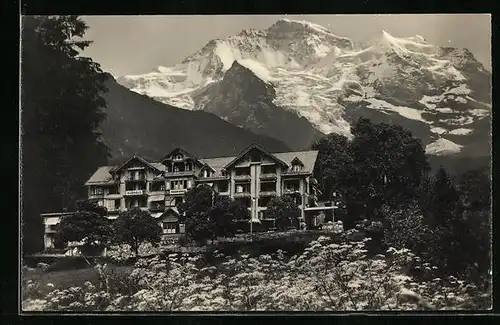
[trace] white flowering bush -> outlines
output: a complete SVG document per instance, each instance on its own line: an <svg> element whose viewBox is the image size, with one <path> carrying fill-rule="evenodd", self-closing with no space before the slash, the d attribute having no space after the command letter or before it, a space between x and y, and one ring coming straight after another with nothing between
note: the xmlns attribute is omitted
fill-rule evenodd
<svg viewBox="0 0 500 325"><path fill-rule="evenodd" d="M331 236L322 236L311 243L303 253L288 258L286 252L278 250L275 254L253 256L245 255L234 257L215 252L216 262L208 266L201 255L185 254L171 254L165 257L142 258L137 261L131 273L116 275L105 265L95 267L100 279L96 285L88 282L82 286L53 291L43 298L33 296L24 300L23 308L35 310L63 310L148 311L339 311L449 309L471 309L488 308L490 304L490 294L482 293L476 286L451 277L447 279L436 278L419 282L405 273L409 264L415 264L418 259L409 249L389 249L384 255L368 256L366 245L369 240L335 242Z"/></svg>

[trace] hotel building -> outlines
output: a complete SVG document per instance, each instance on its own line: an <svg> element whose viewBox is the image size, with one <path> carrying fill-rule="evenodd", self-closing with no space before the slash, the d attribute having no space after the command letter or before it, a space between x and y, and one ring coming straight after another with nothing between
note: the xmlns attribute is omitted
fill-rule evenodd
<svg viewBox="0 0 500 325"><path fill-rule="evenodd" d="M179 214L176 207L184 200L184 196L189 189L204 183L220 195L225 195L239 201L249 209L252 221L257 223L273 221L266 213L266 207L272 197L287 195L294 199L301 211L301 218L305 220L305 211L318 205L317 197L319 193L316 180L313 176L313 171L319 151L306 151L271 153L256 145L251 145L237 156L206 158L198 158L178 147L157 162L148 161L140 156L134 155L118 166L103 166L98 168L85 184L88 190L88 199L93 199L106 208L110 219L118 218L120 212L135 208L149 211L162 227L164 234L183 233L185 227L177 222ZM46 228L58 223L57 215L51 214L44 217ZM45 243L50 247L52 243L51 235L46 230Z"/></svg>

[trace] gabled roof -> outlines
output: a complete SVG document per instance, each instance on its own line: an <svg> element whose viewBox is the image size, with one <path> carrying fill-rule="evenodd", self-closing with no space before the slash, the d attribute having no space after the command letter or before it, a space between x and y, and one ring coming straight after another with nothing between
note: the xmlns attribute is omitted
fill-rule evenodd
<svg viewBox="0 0 500 325"><path fill-rule="evenodd" d="M203 171L205 169L209 169L215 173L216 171L213 167L206 163L203 163L203 165L201 169Z"/></svg>
<svg viewBox="0 0 500 325"><path fill-rule="evenodd" d="M225 166L226 169L230 167L247 154L252 150L256 149L260 151L272 159L281 164L284 166L288 167L288 164L277 157L276 155L269 152L258 145L256 144L252 144L242 152L235 158Z"/></svg>
<svg viewBox="0 0 500 325"><path fill-rule="evenodd" d="M111 172L114 168L114 166L100 166L94 173L87 181L85 184L86 186L91 185L95 185L110 184L114 183L114 180L112 175Z"/></svg>
<svg viewBox="0 0 500 325"><path fill-rule="evenodd" d="M291 165L295 160L299 160L303 164L302 173L312 173L317 159L318 151L311 150L311 151L286 152L280 153L276 153L270 154L282 161L286 163L288 170L291 170ZM230 157L202 158L198 160L202 163L207 164L215 170L213 177L219 177L223 176L222 171L232 162L241 157L229 156Z"/></svg>
<svg viewBox="0 0 500 325"><path fill-rule="evenodd" d="M135 159L139 160L141 162L147 166L151 168L160 172L162 171L156 166L152 163L149 162L143 158L137 155L134 155L131 157L121 165L117 168L109 172L113 173L113 174L125 167L129 162Z"/></svg>
<svg viewBox="0 0 500 325"><path fill-rule="evenodd" d="M186 156L188 156L192 158L197 161L198 160L196 157L185 150L180 148L176 148L170 151L170 152L160 159L160 162L162 162L175 153L181 153Z"/></svg>
<svg viewBox="0 0 500 325"><path fill-rule="evenodd" d="M258 148L271 157L283 163L287 167L287 171L291 172L292 163L298 160L303 164L303 168L301 169L301 173L312 173L317 158L318 152L313 150L309 151L288 152L278 153L270 153L256 146L251 146L238 156L221 157L211 158L201 158L196 160L201 164L209 166L210 168L214 170L214 173L210 178L222 177L222 171L242 157L253 148ZM144 160L142 161L159 172L165 171L165 166L158 162L148 162L143 158L136 156L134 156L120 166L103 166L98 168L85 184L86 185L99 185L112 184L114 183L112 171L118 170L128 163L133 157Z"/></svg>
<svg viewBox="0 0 500 325"><path fill-rule="evenodd" d="M214 170L214 174L211 178L219 177L223 177L222 172L227 164L233 160L236 157L233 156L229 157L208 158L201 158L199 161L204 164L209 166Z"/></svg>
<svg viewBox="0 0 500 325"><path fill-rule="evenodd" d="M318 156L318 151L314 150L307 151L290 152L278 153L273 154L280 159L288 163L290 167L289 167L288 171L291 171L291 167L293 160L297 159L301 161L303 165L301 173L312 173Z"/></svg>

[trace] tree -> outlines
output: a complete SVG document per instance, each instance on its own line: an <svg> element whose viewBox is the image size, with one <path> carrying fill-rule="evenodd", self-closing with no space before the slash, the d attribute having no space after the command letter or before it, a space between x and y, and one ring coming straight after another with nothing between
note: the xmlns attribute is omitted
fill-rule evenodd
<svg viewBox="0 0 500 325"><path fill-rule="evenodd" d="M300 215L300 210L298 206L293 199L289 196L275 197L271 199L267 206L267 213L270 217L275 219L276 227L281 230L285 230L292 226L297 228Z"/></svg>
<svg viewBox="0 0 500 325"><path fill-rule="evenodd" d="M197 244L205 244L208 239L215 239L215 225L213 221L207 212L196 212L186 217L186 233L190 239L194 240Z"/></svg>
<svg viewBox="0 0 500 325"><path fill-rule="evenodd" d="M202 185L190 189L186 194L185 201L178 207L182 217L182 221L186 223L186 232L189 237L199 243L204 243L208 239L225 236L225 237L234 235L236 231L236 220L244 220L249 219L249 211L242 205L229 197L217 195L209 186Z"/></svg>
<svg viewBox="0 0 500 325"><path fill-rule="evenodd" d="M450 177L444 168L440 167L432 179L429 190L426 197L426 205L424 205L424 215L427 219L427 223L433 225L445 225L452 221L458 215L460 207L460 200L459 195Z"/></svg>
<svg viewBox="0 0 500 325"><path fill-rule="evenodd" d="M80 205L80 209L72 215L62 217L59 224L58 224L55 238L56 246L62 246L69 242L83 242L83 252L86 253L101 248L110 242L112 231L109 220L101 214L102 210L100 210L94 202L88 201Z"/></svg>
<svg viewBox="0 0 500 325"><path fill-rule="evenodd" d="M482 277L487 278L489 270L491 266L491 236L492 232L491 221L492 212L491 205L491 173L489 168L481 168L464 172L459 178L457 188L463 208L463 212L462 217L459 221L463 224L463 230L460 237L461 247L461 252L460 257L464 260L460 263L466 268L467 275L473 278L477 279Z"/></svg>
<svg viewBox="0 0 500 325"><path fill-rule="evenodd" d="M130 245L132 251L138 256L138 249L141 243L145 242L149 242L154 245L157 245L161 239L162 229L158 224L158 223L147 211L143 211L138 208L120 213L120 216L114 221L113 226L115 241L117 243L122 243Z"/></svg>
<svg viewBox="0 0 500 325"><path fill-rule="evenodd" d="M334 191L340 191L344 188L346 179L346 171L348 167L352 162L351 156L349 150L349 140L344 136L333 133L324 137L311 146L313 150L318 150L318 155L314 171L314 176L319 182L322 192L321 199L330 200Z"/></svg>
<svg viewBox="0 0 500 325"><path fill-rule="evenodd" d="M209 210L209 218L214 224L214 234L218 237L232 237L236 232L236 220L250 220L250 215L248 209L238 202L226 196L218 196L215 198L213 207Z"/></svg>
<svg viewBox="0 0 500 325"><path fill-rule="evenodd" d="M425 151L419 139L415 139L410 132L397 125L391 125L383 123L373 124L367 119L361 118L352 127L351 132L354 136L350 146L350 152L352 156L352 165L349 171L349 198L351 202L364 202L363 214L369 219L377 215L378 209L385 204L396 206L413 203L418 195L418 191L422 177L430 170Z"/></svg>
<svg viewBox="0 0 500 325"><path fill-rule="evenodd" d="M84 195L83 183L98 166L106 164L109 150L100 140L100 135L97 130L105 115L101 110L105 103L101 95L106 90L104 86L105 75L97 63L78 54L92 43L82 39L87 28L86 23L76 16L24 16L22 21L21 82L22 186L23 252L41 250L43 230L39 214L43 212L63 211L73 209L76 197Z"/></svg>
<svg viewBox="0 0 500 325"><path fill-rule="evenodd" d="M466 209L472 211L487 210L491 210L491 173L489 168L481 168L467 171L460 175L458 182L457 189L461 198L462 203Z"/></svg>
<svg viewBox="0 0 500 325"><path fill-rule="evenodd" d="M212 207L214 198L214 193L211 187L207 185L201 185L191 188L185 195L184 200L178 207L179 212L183 221L186 216L193 215L197 213L206 213Z"/></svg>
<svg viewBox="0 0 500 325"><path fill-rule="evenodd" d="M383 123L375 124L364 118L360 118L351 129L353 136L351 141L340 135L330 134L314 144L312 148L319 151L314 173L323 189L323 199L330 200L334 191L347 209L345 214L349 217L343 216L346 226L355 224L356 220L364 218L371 219L378 216L380 208L384 205L396 206L411 204L418 198L418 191L422 178L427 174L429 167L425 151L420 141L414 138L410 132L397 125L391 125Z"/></svg>

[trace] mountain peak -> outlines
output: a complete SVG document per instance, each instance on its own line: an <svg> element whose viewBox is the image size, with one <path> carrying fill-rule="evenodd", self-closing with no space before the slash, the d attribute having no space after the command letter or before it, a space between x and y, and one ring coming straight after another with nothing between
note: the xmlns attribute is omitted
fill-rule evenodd
<svg viewBox="0 0 500 325"><path fill-rule="evenodd" d="M284 18L280 19L274 24L270 27L268 29L269 32L283 33L292 32L311 32L324 33L331 34L331 32L323 26L305 21L293 20Z"/></svg>

